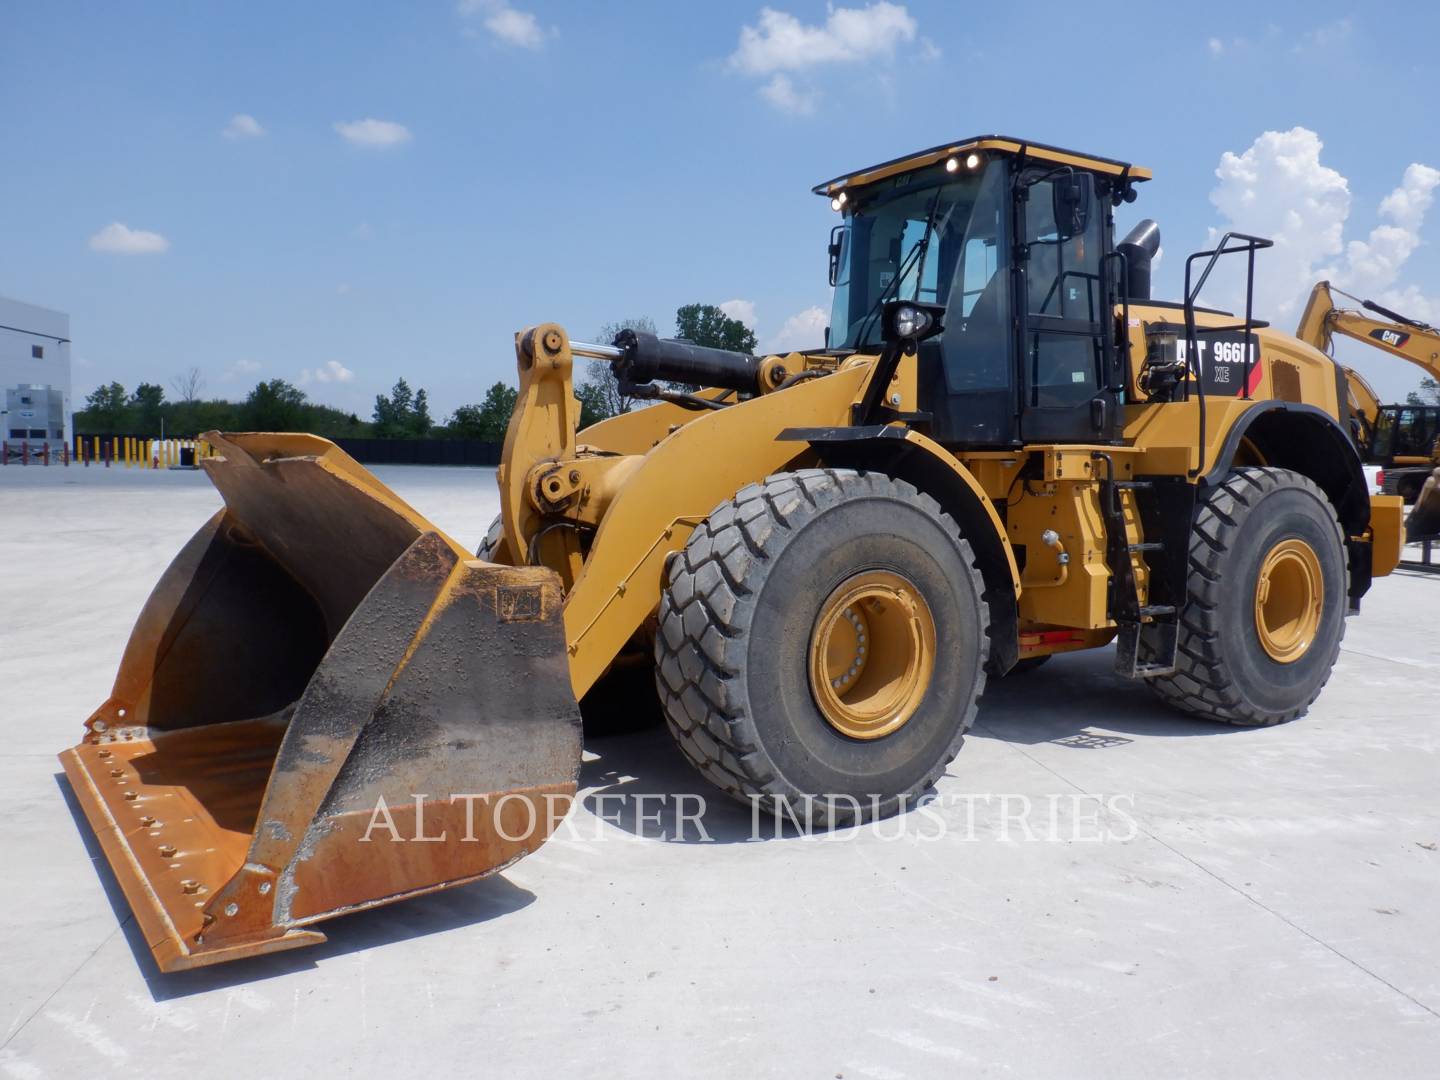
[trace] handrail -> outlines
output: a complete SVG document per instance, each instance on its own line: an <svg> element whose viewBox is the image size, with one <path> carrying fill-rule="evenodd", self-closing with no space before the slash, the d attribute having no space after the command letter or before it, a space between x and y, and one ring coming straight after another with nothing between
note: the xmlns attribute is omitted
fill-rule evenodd
<svg viewBox="0 0 1440 1080"><path fill-rule="evenodd" d="M1273 246L1272 240L1237 232L1226 232L1215 248L1194 253L1186 259L1184 281L1184 308L1186 335L1186 372L1194 375L1194 381L1199 390L1197 450L1197 466L1188 473L1193 477L1203 473L1205 465L1206 409L1203 377L1199 367L1195 320L1195 302L1219 259L1222 255L1247 253L1247 271L1245 317L1242 327L1244 336L1245 374L1243 384L1244 396L1248 398L1252 362L1251 349L1254 335L1253 296L1255 252ZM1192 267L1196 260L1208 257L1208 261L1192 289ZM1237 246L1229 247L1231 240L1242 241ZM1186 395L1188 401L1190 381L1186 380Z"/></svg>

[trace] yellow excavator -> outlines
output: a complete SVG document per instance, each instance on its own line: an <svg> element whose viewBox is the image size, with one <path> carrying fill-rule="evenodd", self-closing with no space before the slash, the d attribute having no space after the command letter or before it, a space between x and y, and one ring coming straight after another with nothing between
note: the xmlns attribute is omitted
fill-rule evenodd
<svg viewBox="0 0 1440 1080"><path fill-rule="evenodd" d="M824 342L783 355L747 356L628 330L611 343L578 343L554 322L515 335L519 391L498 470L501 516L477 558L325 439L299 434L211 433L204 467L226 504L178 555L139 615L113 689L61 761L161 970L170 971L315 943L321 919L480 878L535 850L561 821L578 786L583 706L613 692L617 672L646 669L678 749L720 792L819 827L902 812L927 793L960 749L986 681L1067 651L1114 645L1116 669L1199 721L1266 726L1302 715L1330 677L1348 614L1400 557L1401 499L1369 494L1350 424L1343 375L1325 353L1256 319L1200 306L1201 289L1221 257L1254 262L1270 242L1237 233L1186 260L1184 295L1169 303L1149 295L1159 229L1147 220L1117 243L1112 216L1151 176L1134 164L1012 137L982 136L943 144L835 177L814 188L839 216L828 248L834 308ZM627 391L654 403L579 431L575 363L608 363Z"/></svg>
<svg viewBox="0 0 1440 1080"><path fill-rule="evenodd" d="M1415 502L1426 480L1440 463L1440 404L1382 404L1371 386L1355 369L1342 367L1349 389L1351 414L1357 439L1367 463L1383 466L1385 492L1402 496L1407 504ZM1411 362L1433 380L1440 380L1440 329L1399 314L1372 301L1359 299L1322 280L1313 287L1295 336L1328 354L1332 354L1335 334L1347 337ZM1335 306L1334 297L1337 293L1357 303L1364 311Z"/></svg>

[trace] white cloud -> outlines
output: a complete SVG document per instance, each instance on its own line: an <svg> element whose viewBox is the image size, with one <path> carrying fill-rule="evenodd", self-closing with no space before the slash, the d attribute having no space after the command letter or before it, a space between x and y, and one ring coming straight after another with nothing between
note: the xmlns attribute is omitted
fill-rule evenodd
<svg viewBox="0 0 1440 1080"><path fill-rule="evenodd" d="M782 111L801 114L812 112L818 96L813 90L799 89L787 74L823 65L861 62L892 57L899 46L917 39L917 23L904 6L879 0L860 8L828 7L824 24L807 25L788 12L763 7L755 25L742 25L736 50L729 58L730 67L749 75L769 78L760 89L761 96ZM931 42L922 42L922 57L932 58L940 52Z"/></svg>
<svg viewBox="0 0 1440 1080"><path fill-rule="evenodd" d="M765 75L784 70L798 70L826 63L847 62L892 55L898 44L911 41L916 37L917 24L904 7L880 0L863 8L829 8L824 26L805 25L791 14L769 8L762 9L756 26L742 26L737 51L730 57L733 65L750 74Z"/></svg>
<svg viewBox="0 0 1440 1080"><path fill-rule="evenodd" d="M1345 44L1353 29L1352 19L1342 18L1313 29L1301 35L1300 39L1292 48L1292 52L1297 54L1312 51L1327 49Z"/></svg>
<svg viewBox="0 0 1440 1080"><path fill-rule="evenodd" d="M1219 181L1210 198L1226 222L1223 227L1211 230L1212 242L1226 229L1272 238L1276 246L1257 255L1255 313L1283 327L1294 322L1313 283L1326 278L1348 292L1364 295L1423 319L1440 312L1440 307L1412 286L1395 291L1403 267L1420 242L1420 230L1440 184L1440 170L1414 163L1404 171L1401 183L1382 200L1377 211L1380 221L1363 240L1344 240L1353 200L1345 176L1321 162L1322 142L1315 132L1300 126L1285 132L1265 131L1243 154L1225 153L1216 172ZM1230 305L1236 302L1238 265L1227 266L1220 293Z"/></svg>
<svg viewBox="0 0 1440 1080"><path fill-rule="evenodd" d="M108 225L90 237L89 245L92 250L105 253L130 255L163 253L169 249L169 241L159 233L131 228L119 221Z"/></svg>
<svg viewBox="0 0 1440 1080"><path fill-rule="evenodd" d="M829 313L818 305L803 310L787 319L780 328L764 345L764 352L782 354L793 350L819 348L824 343L824 330L829 320Z"/></svg>
<svg viewBox="0 0 1440 1080"><path fill-rule="evenodd" d="M1211 54L1217 56L1222 54L1225 50L1225 44L1221 39L1214 37L1208 38L1207 46Z"/></svg>
<svg viewBox="0 0 1440 1080"><path fill-rule="evenodd" d="M507 44L529 49L538 49L544 46L547 35L534 14L511 7L502 0L459 0L458 9L462 17L479 17L485 29L495 38Z"/></svg>
<svg viewBox="0 0 1440 1080"><path fill-rule="evenodd" d="M756 324L756 306L753 301L741 299L735 299L726 301L718 305L720 309L726 316L739 321L753 330Z"/></svg>
<svg viewBox="0 0 1440 1080"><path fill-rule="evenodd" d="M759 91L761 96L781 111L797 115L808 115L814 111L818 96L817 91L798 91L790 77L782 73L776 73Z"/></svg>
<svg viewBox="0 0 1440 1080"><path fill-rule="evenodd" d="M234 362L222 373L221 380L225 382L231 382L242 376L252 375L261 370L262 365L258 361L242 359Z"/></svg>
<svg viewBox="0 0 1440 1080"><path fill-rule="evenodd" d="M264 136L266 132L262 125L252 116L248 114L235 114L221 132L225 138L233 140Z"/></svg>
<svg viewBox="0 0 1440 1080"><path fill-rule="evenodd" d="M354 379L354 372L337 360L328 360L324 366L313 369L302 369L298 380L300 385L306 385L312 382L323 383L348 383Z"/></svg>
<svg viewBox="0 0 1440 1080"><path fill-rule="evenodd" d="M366 118L361 120L346 122L336 122L333 127L343 138L354 145L373 148L382 148L391 147L411 141L412 134L404 125L392 121Z"/></svg>

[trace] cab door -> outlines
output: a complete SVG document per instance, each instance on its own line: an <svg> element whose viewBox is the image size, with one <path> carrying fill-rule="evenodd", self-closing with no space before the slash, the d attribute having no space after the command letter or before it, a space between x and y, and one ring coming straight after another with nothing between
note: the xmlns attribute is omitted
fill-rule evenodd
<svg viewBox="0 0 1440 1080"><path fill-rule="evenodd" d="M1091 442L1112 439L1120 424L1118 394L1110 389L1112 303L1105 272L1108 212L1097 195L1093 176L1084 172L1031 170L1019 177L1027 197L1017 200L1017 294L1022 437L1028 443Z"/></svg>

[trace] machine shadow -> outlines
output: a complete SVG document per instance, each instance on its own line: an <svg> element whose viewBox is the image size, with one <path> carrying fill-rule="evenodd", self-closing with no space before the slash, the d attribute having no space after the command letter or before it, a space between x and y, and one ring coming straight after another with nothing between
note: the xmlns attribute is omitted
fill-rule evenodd
<svg viewBox="0 0 1440 1080"><path fill-rule="evenodd" d="M1135 736L1192 737L1237 734L1246 729L1184 716L1162 702L1139 681L1127 679L1114 673L1114 646L1058 655L1036 671L988 681L971 737L1029 745L1047 743L1079 749L1100 749L1132 743Z"/></svg>
<svg viewBox="0 0 1440 1080"><path fill-rule="evenodd" d="M1059 655L1038 671L989 681L971 737L1027 745L1047 743L1070 748L1093 750L1124 746L1141 737L1187 738L1231 734L1239 737L1246 730L1184 717L1162 703L1142 685L1114 674L1114 648ZM798 838L804 833L788 820L777 821L720 793L685 760L662 725L636 732L586 740L587 758L580 773L580 806L602 822L644 839L686 843L726 843Z"/></svg>
<svg viewBox="0 0 1440 1080"><path fill-rule="evenodd" d="M53 776L99 877L107 899L143 977L152 1000L162 1002L316 968L319 961L470 926L519 910L534 901L535 895L497 874L470 884L325 921L317 927L328 939L317 945L168 974L161 973L81 807L62 772Z"/></svg>
<svg viewBox="0 0 1440 1080"><path fill-rule="evenodd" d="M776 837L770 818L762 817L763 830L752 823L752 810L719 791L689 764L662 723L631 733L586 740L587 759L580 769L580 805L599 821L641 838L686 843L732 843ZM801 835L793 825L782 821L778 836Z"/></svg>

